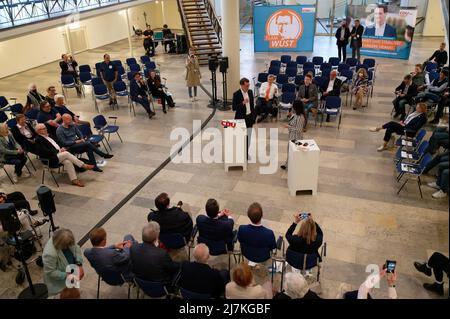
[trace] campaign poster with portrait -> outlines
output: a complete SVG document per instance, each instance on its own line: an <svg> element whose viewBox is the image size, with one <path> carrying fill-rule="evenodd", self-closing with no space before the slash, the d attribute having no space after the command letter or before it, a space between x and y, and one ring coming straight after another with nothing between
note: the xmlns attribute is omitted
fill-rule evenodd
<svg viewBox="0 0 450 319"><path fill-rule="evenodd" d="M362 40L361 55L401 59L409 59L411 49L413 40L417 14L417 9L404 8L394 5L374 5L364 6L348 6L348 20L360 19L361 23L365 29Z"/></svg>
<svg viewBox="0 0 450 319"><path fill-rule="evenodd" d="M315 6L304 6L296 5L294 6L258 6L254 7L254 52L290 52L313 51L314 37Z"/></svg>

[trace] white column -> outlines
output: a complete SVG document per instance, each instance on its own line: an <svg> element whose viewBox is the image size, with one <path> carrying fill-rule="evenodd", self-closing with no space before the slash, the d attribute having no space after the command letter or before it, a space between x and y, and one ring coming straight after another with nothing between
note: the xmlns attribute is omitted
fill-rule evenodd
<svg viewBox="0 0 450 319"><path fill-rule="evenodd" d="M163 24L167 24L166 17L165 5L164 1L161 1L161 11Z"/></svg>
<svg viewBox="0 0 450 319"><path fill-rule="evenodd" d="M129 9L125 9L126 18L128 33L128 39L129 47L130 57L132 57L134 56L133 52L132 39L131 28L129 20Z"/></svg>
<svg viewBox="0 0 450 319"><path fill-rule="evenodd" d="M229 61L228 77L227 78L228 86L227 94L229 99L231 99L233 93L239 88L240 74L240 35L239 0L221 0L222 16L222 44L223 56L228 57ZM250 78L250 75L246 76Z"/></svg>
<svg viewBox="0 0 450 319"><path fill-rule="evenodd" d="M71 45L70 30L69 26L66 22L65 27L65 33L67 44L68 53L72 56L73 56L72 46Z"/></svg>

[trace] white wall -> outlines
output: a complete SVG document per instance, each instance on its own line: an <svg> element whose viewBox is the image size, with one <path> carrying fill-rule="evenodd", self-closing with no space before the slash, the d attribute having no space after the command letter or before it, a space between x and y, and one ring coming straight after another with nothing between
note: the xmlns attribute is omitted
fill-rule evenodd
<svg viewBox="0 0 450 319"><path fill-rule="evenodd" d="M428 0L428 7L426 15L425 24L423 30L423 36L445 36L445 25L444 25L442 8L439 0Z"/></svg>
<svg viewBox="0 0 450 319"><path fill-rule="evenodd" d="M24 71L60 59L61 54L69 51L65 44L64 35L64 26L62 26L3 41L0 41L0 78ZM91 49L103 46L113 42L127 38L128 34L125 11L121 10L78 21L80 27L85 29L88 49ZM179 14L176 0L165 0L158 3L153 2L138 6L129 8L129 12L130 26L137 25L143 29L145 24L143 13L147 12L147 21L154 28L161 28L164 23L162 16L162 5L164 5L166 23L173 29L182 29L181 20Z"/></svg>

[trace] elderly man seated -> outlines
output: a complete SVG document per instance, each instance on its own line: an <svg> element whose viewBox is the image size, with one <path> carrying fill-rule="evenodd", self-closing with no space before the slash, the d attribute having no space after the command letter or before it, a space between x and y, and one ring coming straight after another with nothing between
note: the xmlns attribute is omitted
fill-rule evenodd
<svg viewBox="0 0 450 319"><path fill-rule="evenodd" d="M70 114L67 113L62 116L63 121L61 126L59 126L56 132L59 143L71 153L74 154L81 154L86 152L88 156L90 162L94 167L93 171L99 172L103 172L97 165L94 153L104 158L108 159L113 157L113 155L104 153L98 148L93 144L87 140L82 134L74 123Z"/></svg>
<svg viewBox="0 0 450 319"><path fill-rule="evenodd" d="M69 110L65 104L65 97L62 95L57 94L54 98L55 102L55 104L54 109L62 116L65 114L70 114L70 115L75 123L75 124L80 125L86 125L90 127L90 122L88 121L83 121L79 119L79 116L74 114L70 109Z"/></svg>
<svg viewBox="0 0 450 319"><path fill-rule="evenodd" d="M107 240L107 232L102 228L95 228L88 234L93 248L86 249L84 253L85 256L98 274L102 275L103 271L107 270L115 272L122 275L127 280L132 280L134 276L131 271L130 248L133 244L137 243L133 236L127 234L124 238L123 241L110 246L106 246Z"/></svg>
<svg viewBox="0 0 450 319"><path fill-rule="evenodd" d="M133 244L130 249L130 255L132 267L132 271L137 278L148 281L163 283L167 285L171 284L174 277L178 272L179 266L177 263L173 262L168 253L163 249L158 247L160 230L160 227L158 223L151 221L142 229L142 239L143 243Z"/></svg>
<svg viewBox="0 0 450 319"><path fill-rule="evenodd" d="M84 187L84 185L77 177L74 166L88 170L92 170L94 167L93 165L85 164L75 156L69 152L62 148L50 137L44 124L40 123L36 125L35 129L38 135L36 138L36 145L37 155L42 159L48 160L49 167L53 168L60 164L64 165L64 170L68 175L73 185L80 187Z"/></svg>
<svg viewBox="0 0 450 319"><path fill-rule="evenodd" d="M259 91L259 95L256 106L256 113L260 116L257 121L259 123L266 119L273 108L274 99L278 93L278 87L275 81L275 75L269 75L267 82L262 83Z"/></svg>
<svg viewBox="0 0 450 319"><path fill-rule="evenodd" d="M179 277L178 286L191 292L202 294L209 295L215 298L218 298L224 294L226 284L229 280L229 276L228 271L221 271L212 268L207 264L210 256L208 247L204 244L198 244L194 249L193 254L195 262L186 262L182 263Z"/></svg>

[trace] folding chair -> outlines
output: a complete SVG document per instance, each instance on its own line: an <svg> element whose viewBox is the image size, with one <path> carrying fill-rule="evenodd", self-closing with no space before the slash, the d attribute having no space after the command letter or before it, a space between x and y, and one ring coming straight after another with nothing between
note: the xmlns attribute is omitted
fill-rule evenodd
<svg viewBox="0 0 450 319"><path fill-rule="evenodd" d="M127 99L128 106L131 113L131 109L134 108L132 104L130 94L124 81L118 81L114 83L113 86L115 92L118 97L126 97Z"/></svg>
<svg viewBox="0 0 450 319"><path fill-rule="evenodd" d="M288 111L293 108L292 107L296 97L296 93L294 92L285 92L287 93L282 93L281 98L279 104L279 110L278 115L280 119L281 117L281 111L284 110Z"/></svg>
<svg viewBox="0 0 450 319"><path fill-rule="evenodd" d="M107 140L109 141L111 132L112 133L116 133L122 143L124 142L123 141L118 131L119 131L119 126L116 125L117 117L113 116L108 117L109 119L113 119L114 120L114 124L112 125L108 124L105 117L102 115L97 115L97 116L93 118L94 126L98 131L101 134L108 134Z"/></svg>
<svg viewBox="0 0 450 319"><path fill-rule="evenodd" d="M0 110L3 111L8 111L10 106L8 101L5 96L0 96Z"/></svg>
<svg viewBox="0 0 450 319"><path fill-rule="evenodd" d="M296 59L296 63L301 66L303 66L308 60L306 56L297 56Z"/></svg>
<svg viewBox="0 0 450 319"><path fill-rule="evenodd" d="M153 282L144 280L137 277L135 277L134 280L138 288L138 291L137 296L139 300L140 292L141 289L145 295L151 298L160 299L165 298L170 295L169 294L164 284L159 282Z"/></svg>
<svg viewBox="0 0 450 319"><path fill-rule="evenodd" d="M67 90L70 89L76 89L78 93L78 89L79 90L84 94L82 88L82 86L78 84L72 74L64 74L62 75L61 76L61 87L63 95L67 98Z"/></svg>
<svg viewBox="0 0 450 319"><path fill-rule="evenodd" d="M126 283L128 287L128 299L130 299L130 296L131 288L134 284L133 280L130 281L125 279L125 277L120 273L111 269L107 268L104 268L100 270L100 271L96 269L95 270L98 276L97 291L97 299L101 298L100 297L100 289L101 283L102 281L109 285L110 286L121 286L125 284Z"/></svg>
<svg viewBox="0 0 450 319"><path fill-rule="evenodd" d="M339 64L340 64L340 59L337 57L330 57L328 61L328 63L330 63L333 69L337 69Z"/></svg>
<svg viewBox="0 0 450 319"><path fill-rule="evenodd" d="M98 134L93 134L92 130L91 129L88 125L79 125L78 128L84 137L90 142L95 145L102 143L103 146L105 150L105 152L109 154L108 148L105 146L108 145L111 150L112 152L112 150L109 144L108 140L105 139L104 135Z"/></svg>
<svg viewBox="0 0 450 319"><path fill-rule="evenodd" d="M53 170L57 170L58 173L61 173L61 169L63 169L63 164L58 163L57 165L53 166L50 165L50 161L51 160L40 157L39 158L39 159L43 165L42 179L41 184L44 184L45 176L45 172L46 170L49 172L58 188L59 188L59 185L53 173Z"/></svg>
<svg viewBox="0 0 450 319"><path fill-rule="evenodd" d="M356 67L358 63L358 60L355 58L347 58L346 60L346 64L347 64L351 67L349 68L353 71L356 71Z"/></svg>
<svg viewBox="0 0 450 319"><path fill-rule="evenodd" d="M276 66L272 67L269 68L267 73L270 74L275 75L273 76L278 76L280 73L280 67L274 67Z"/></svg>
<svg viewBox="0 0 450 319"><path fill-rule="evenodd" d="M140 57L141 64L145 65L147 63L151 62L151 60L149 56L145 55L144 55Z"/></svg>
<svg viewBox="0 0 450 319"><path fill-rule="evenodd" d="M432 159L432 155L428 153L423 156L421 160L418 164L410 163L405 163L401 160L397 165L397 171L399 174L397 181L399 182L404 175L406 175L417 178L417 183L420 193L422 200L423 196L421 188L421 177L428 164ZM410 178L407 178L398 191L397 196L401 192L408 182Z"/></svg>
<svg viewBox="0 0 450 319"><path fill-rule="evenodd" d="M94 104L96 109L98 113L100 113L98 103L97 105L97 100L104 101L109 100L110 98L107 87L103 84L96 84L98 85L93 85L93 94ZM114 107L114 105L110 105L113 107Z"/></svg>
<svg viewBox="0 0 450 319"><path fill-rule="evenodd" d="M253 78L254 84L254 86L256 90L255 95L258 96L259 94L259 90L261 86L261 84L267 82L269 73L259 73L258 76Z"/></svg>
<svg viewBox="0 0 450 319"><path fill-rule="evenodd" d="M281 63L286 65L287 63L291 62L292 58L290 55L282 55L280 59Z"/></svg>
<svg viewBox="0 0 450 319"><path fill-rule="evenodd" d="M339 130L341 122L342 114L341 102L341 98L336 96L328 96L325 100L324 110L323 111L321 121L321 128L323 123L324 117L324 115L330 116L334 116L338 117L339 116L338 126L338 130Z"/></svg>
<svg viewBox="0 0 450 319"><path fill-rule="evenodd" d="M88 65L80 65L79 67L79 71L80 73L84 73L86 72L91 74L92 72L91 67Z"/></svg>
<svg viewBox="0 0 450 319"><path fill-rule="evenodd" d="M127 66L130 67L132 65L136 65L138 64L136 59L133 57L131 58L127 58L126 61Z"/></svg>
<svg viewBox="0 0 450 319"><path fill-rule="evenodd" d="M320 56L316 56L312 58L312 63L313 63L315 68L318 69L319 69L322 64L323 64L324 60L324 58Z"/></svg>
<svg viewBox="0 0 450 319"><path fill-rule="evenodd" d="M350 106L352 105L353 92L352 94L353 84L353 71L350 69L346 69L348 70L343 70L339 75L346 78L346 81L343 83L348 85L348 89L346 93L346 107L348 104L348 97L351 93Z"/></svg>
<svg viewBox="0 0 450 319"><path fill-rule="evenodd" d="M11 105L10 108L11 115L15 117L17 114L22 113L23 109L23 105L21 103L18 103Z"/></svg>

